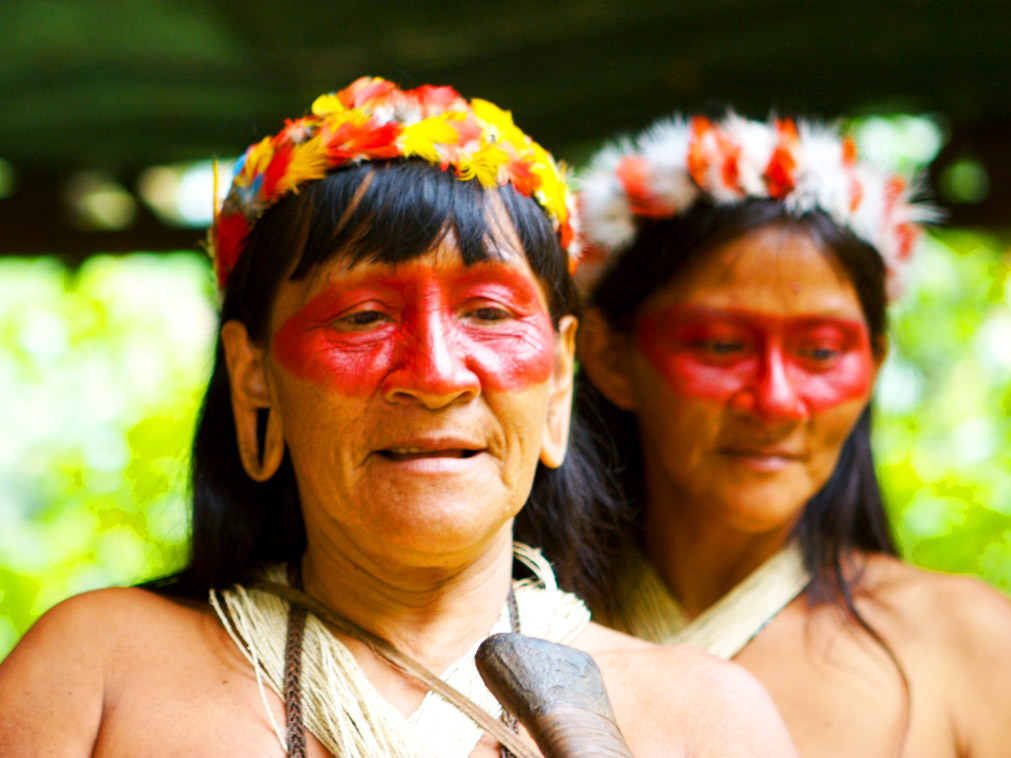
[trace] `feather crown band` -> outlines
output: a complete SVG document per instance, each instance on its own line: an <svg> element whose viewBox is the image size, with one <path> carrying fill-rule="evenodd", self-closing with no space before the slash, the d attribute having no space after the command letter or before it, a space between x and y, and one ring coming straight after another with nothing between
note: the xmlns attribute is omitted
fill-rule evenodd
<svg viewBox="0 0 1011 758"><path fill-rule="evenodd" d="M339 92L322 95L312 104L311 114L286 122L282 131L249 147L235 166L232 183L220 209L216 210L208 241L221 289L244 250L246 238L259 217L282 197L346 165L369 161L420 158L444 170L453 169L460 181L478 180L485 188L511 184L515 190L534 199L547 214L565 250L569 249L572 236L569 195L563 168L556 164L551 155L513 124L511 113L477 97L468 102L451 87L425 85L412 90L401 90L393 83L377 77L361 77Z"/></svg>
<svg viewBox="0 0 1011 758"><path fill-rule="evenodd" d="M593 160L588 170L582 174L578 202L579 242L583 250L579 276L581 286L591 289L608 264L636 240L637 218L668 219L688 210L701 199L717 204L734 204L749 198L777 199L793 215L799 216L816 208L877 250L885 262L890 296L897 291L921 229L920 225L937 219L937 211L927 204L914 202L918 187L914 181L857 158L856 143L833 127L815 122L776 119L765 122L748 120L731 112L717 122L701 117L660 121L637 138L604 149Z"/></svg>

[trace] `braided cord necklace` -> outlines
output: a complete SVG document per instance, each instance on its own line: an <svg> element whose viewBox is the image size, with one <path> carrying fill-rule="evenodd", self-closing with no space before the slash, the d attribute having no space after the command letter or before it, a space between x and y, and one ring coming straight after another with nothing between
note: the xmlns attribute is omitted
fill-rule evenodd
<svg viewBox="0 0 1011 758"><path fill-rule="evenodd" d="M537 758L519 738L517 718L504 709L499 722L462 694L384 640L331 611L303 593L300 567L288 565L288 586L271 582L257 582L255 587L278 595L289 602L284 665L284 698L286 717L286 740L289 758L306 758L305 726L302 714L301 669L301 655L306 619L309 612L347 634L366 643L375 652L397 669L419 680L454 704L499 742L502 758ZM520 633L519 609L514 590L510 585L507 600L511 631Z"/></svg>

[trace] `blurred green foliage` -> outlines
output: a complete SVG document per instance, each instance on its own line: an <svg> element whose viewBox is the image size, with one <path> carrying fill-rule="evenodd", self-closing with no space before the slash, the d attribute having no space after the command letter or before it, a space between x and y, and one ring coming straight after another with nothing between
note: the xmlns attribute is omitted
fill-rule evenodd
<svg viewBox="0 0 1011 758"><path fill-rule="evenodd" d="M0 261L0 487L0 658L39 614L68 595L101 586L130 583L171 570L184 560L187 531L186 484L187 452L197 407L210 367L209 345L215 328L210 269L199 255L180 254L93 258L76 272L51 259Z"/></svg>
<svg viewBox="0 0 1011 758"><path fill-rule="evenodd" d="M903 553L913 562L932 569L977 574L1011 593L1011 290L1008 285L1007 250L995 236L948 229L925 245L912 269L907 291L892 312L891 349L877 387L875 449L884 494Z"/></svg>
<svg viewBox="0 0 1011 758"><path fill-rule="evenodd" d="M170 571L184 560L187 529L186 496L187 451L200 396L209 373L214 322L212 280L206 260L195 254L96 257L74 272L49 259L0 261L0 508L0 658L40 613L69 594L112 584L127 584ZM916 263L904 297L892 312L891 349L878 385L875 445L881 478L902 550L914 562L933 569L976 574L1011 592L1011 300L1005 250L998 238L950 229L929 240Z"/></svg>

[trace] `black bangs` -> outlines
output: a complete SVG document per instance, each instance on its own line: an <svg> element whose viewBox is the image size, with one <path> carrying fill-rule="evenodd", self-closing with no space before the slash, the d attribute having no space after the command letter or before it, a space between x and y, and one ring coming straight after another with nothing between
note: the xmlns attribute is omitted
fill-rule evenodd
<svg viewBox="0 0 1011 758"><path fill-rule="evenodd" d="M495 248L506 242L504 230L490 228L492 215L487 196L477 181L461 181L452 173L419 161L361 164L335 173L309 187L307 200L316 218L307 238L300 261L290 278L301 279L313 268L339 255L353 265L364 262L399 264L421 256L436 247L450 232L460 249L465 264L469 265L496 256Z"/></svg>
<svg viewBox="0 0 1011 758"><path fill-rule="evenodd" d="M452 235L466 266L500 256L500 249L513 246L513 232L533 271L546 286L552 318L556 325L563 314L576 312L577 298L568 271L567 260L547 216L534 199L518 194L509 184L490 193L475 179L462 182L452 171L444 171L421 160L368 163L342 169L277 202L257 223L248 237L246 249L230 277L222 309L222 321L235 318L245 323L254 339L264 336L267 311L286 272L293 281L305 277L313 268L341 256L352 265L365 262L396 264L410 261L436 248L447 235ZM513 226L512 231L496 222L495 203L500 202Z"/></svg>

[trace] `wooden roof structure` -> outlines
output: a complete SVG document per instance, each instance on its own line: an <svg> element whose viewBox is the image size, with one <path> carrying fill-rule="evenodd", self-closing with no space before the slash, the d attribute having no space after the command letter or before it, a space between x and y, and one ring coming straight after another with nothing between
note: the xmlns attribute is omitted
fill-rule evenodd
<svg viewBox="0 0 1011 758"><path fill-rule="evenodd" d="M147 166L233 155L308 106L317 94L341 87L362 73L386 76L407 87L427 82L451 84L467 96L482 96L514 112L517 122L558 156L578 165L605 137L638 129L659 115L727 104L756 117L769 111L825 116L904 112L938 114L950 137L935 166L969 156L987 169L990 190L981 202L949 204L951 222L1007 230L1011 221L1011 4L1001 0L819 0L645 0L621 3L598 0L486 3L469 0L348 0L319 3L256 0L6 0L0 6L4 50L0 62L0 154L13 178L0 204L0 255L58 254L73 262L99 252L193 248L201 232L167 226L142 206L132 225L119 231L84 231L75 227L61 200L70 177L80 170L101 170L131 190Z"/></svg>

